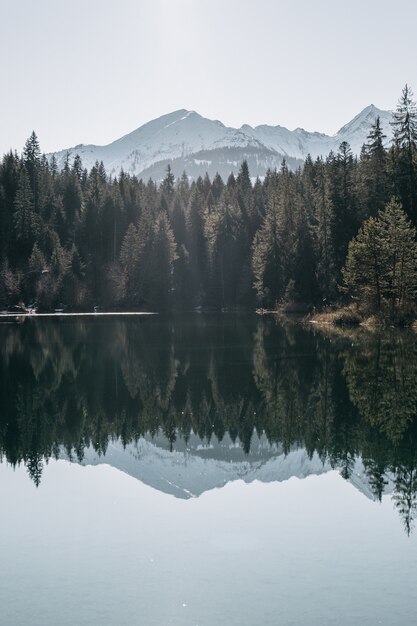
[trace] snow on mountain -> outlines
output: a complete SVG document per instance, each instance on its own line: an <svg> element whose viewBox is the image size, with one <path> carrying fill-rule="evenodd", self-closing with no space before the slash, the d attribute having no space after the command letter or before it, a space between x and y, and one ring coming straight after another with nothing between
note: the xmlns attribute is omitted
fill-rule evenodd
<svg viewBox="0 0 417 626"><path fill-rule="evenodd" d="M319 475L333 470L329 462L322 462L316 452L311 458L304 448L295 448L286 454L279 446L270 446L265 437L258 438L254 433L250 452L246 455L238 443L233 443L227 434L221 442L214 440L208 445L202 445L201 440L193 435L186 444L180 440L176 443L177 449L170 451L167 446L167 441L162 436L152 439L146 437L124 446L120 440L111 442L104 456L99 454L91 447L85 449L82 465L107 464L162 492L184 499L200 496L204 491L222 487L230 481L242 480L248 483L258 480L262 482L285 481L293 477L304 478L311 475ZM374 499L361 461L357 460L354 466L350 482L368 498ZM62 449L61 458L68 459L67 453Z"/></svg>
<svg viewBox="0 0 417 626"><path fill-rule="evenodd" d="M392 114L390 111L383 111L371 104L355 117L347 124L340 129L335 137L343 137L343 140L349 143L354 153L359 154L362 146L365 142L370 128L378 116L380 117L381 126L385 135L387 136L387 143L392 137L392 129L390 125Z"/></svg>
<svg viewBox="0 0 417 626"><path fill-rule="evenodd" d="M245 124L239 129L227 127L218 120L210 120L193 111L182 109L155 119L106 146L80 145L55 153L59 167L63 166L68 153L72 159L77 154L81 157L84 167L90 169L96 161L103 161L108 174L117 175L121 170L145 178L151 177L157 180L163 178L167 165L171 165L174 174L179 177L185 169L188 175L194 178L207 172L213 176L217 171L225 178L231 172L237 173L242 161L247 159L252 176L263 176L268 168L279 168L283 158L286 158L290 167L297 167L309 153L314 158L327 155L331 150L336 151L343 140L347 141L355 154L359 154L361 147L365 142L371 126L379 114L388 142L392 135L389 123L392 114L370 105L363 110L333 136L307 131L301 128L291 131L281 126L260 125L254 128Z"/></svg>

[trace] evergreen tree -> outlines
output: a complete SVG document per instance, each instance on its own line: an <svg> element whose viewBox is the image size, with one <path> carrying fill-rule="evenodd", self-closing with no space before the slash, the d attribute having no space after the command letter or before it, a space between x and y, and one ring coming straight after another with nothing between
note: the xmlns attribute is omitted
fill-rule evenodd
<svg viewBox="0 0 417 626"><path fill-rule="evenodd" d="M207 248L204 230L204 199L203 182L201 179L196 181L191 192L190 198L186 214L187 236L187 243L186 247L189 253L191 273L191 281L190 288L194 297L195 305L201 305L204 301L206 296L207 278Z"/></svg>
<svg viewBox="0 0 417 626"><path fill-rule="evenodd" d="M15 245L14 230L13 217L15 197L19 183L20 175L20 163L17 155L11 152L4 155L0 165L0 255L0 259L4 260L8 259L11 263L15 263L17 250Z"/></svg>
<svg viewBox="0 0 417 626"><path fill-rule="evenodd" d="M62 223L61 227L62 233L62 238L72 243L76 243L80 227L83 209L83 196L80 181L79 171L75 167L70 171L65 172L62 178L60 193L62 198Z"/></svg>
<svg viewBox="0 0 417 626"><path fill-rule="evenodd" d="M416 104L413 100L413 93L406 83L391 122L394 134L393 141L394 145L395 167L395 175L397 178L397 185L402 203L407 213L415 225L417 222L417 146L417 108Z"/></svg>
<svg viewBox="0 0 417 626"><path fill-rule="evenodd" d="M37 288L37 284L46 268L46 263L45 258L38 246L36 242L33 247L31 255L29 258L29 267L27 275L27 282L26 291L30 300L36 298Z"/></svg>
<svg viewBox="0 0 417 626"><path fill-rule="evenodd" d="M217 202L219 201L222 195L224 188L224 183L220 175L217 173L214 178L213 181L211 190L213 195L214 201Z"/></svg>
<svg viewBox="0 0 417 626"><path fill-rule="evenodd" d="M388 313L392 316L409 312L413 305L417 291L417 253L416 232L407 219L398 201L392 200L377 218L369 218L349 245L349 250L343 273L345 289L363 308Z"/></svg>
<svg viewBox="0 0 417 626"><path fill-rule="evenodd" d="M41 161L41 153L39 143L35 132L33 131L25 144L23 151L23 160L28 176L34 204L34 208L36 212L39 212L39 173Z"/></svg>
<svg viewBox="0 0 417 626"><path fill-rule="evenodd" d="M320 158L316 163L316 171L314 201L315 237L315 241L317 264L317 277L324 304L332 301L336 294L336 277L334 256L334 241L333 237L334 219L334 211L330 188L330 170L329 166L330 158L325 165Z"/></svg>
<svg viewBox="0 0 417 626"><path fill-rule="evenodd" d="M135 306L139 304L141 300L141 286L140 264L143 253L143 243L140 239L138 231L134 224L130 224L128 229L123 239L120 255L120 261L124 274L124 281L125 287L123 290L125 294L127 303Z"/></svg>
<svg viewBox="0 0 417 626"><path fill-rule="evenodd" d="M5 307L11 304L17 304L21 296L21 287L19 275L10 268L7 261L5 261L0 271L0 304Z"/></svg>
<svg viewBox="0 0 417 626"><path fill-rule="evenodd" d="M406 533L409 537L414 527L414 520L417 514L417 468L401 465L396 469L395 486L395 490L393 495L393 499L396 507L402 519Z"/></svg>
<svg viewBox="0 0 417 626"><path fill-rule="evenodd" d="M25 169L22 169L16 194L14 204L14 217L13 215L15 235L21 256L26 260L35 242L41 231L41 221L39 217L36 213L33 201L33 196L28 175Z"/></svg>
<svg viewBox="0 0 417 626"><path fill-rule="evenodd" d="M415 101L413 101L413 92L406 83L396 109L393 113L393 118L391 124L394 131L394 142L397 148L405 148L408 152L417 147L417 107Z"/></svg>
<svg viewBox="0 0 417 626"><path fill-rule="evenodd" d="M332 194L333 214L333 222L332 226L334 259L336 272L340 272L345 260L347 251L348 243L356 233L359 225L355 199L354 178L354 173L355 165L351 148L347 142L342 142L335 158L329 162L333 170L332 175L333 180L331 190Z"/></svg>
<svg viewBox="0 0 417 626"><path fill-rule="evenodd" d="M166 175L160 186L160 208L168 213L170 212L171 208L172 201L174 193L174 187L175 179L172 173L170 165L167 165Z"/></svg>
<svg viewBox="0 0 417 626"><path fill-rule="evenodd" d="M299 206L297 207L295 223L295 245L294 282L293 292L291 300L312 304L316 302L319 294L316 273L316 261L314 251L314 247L306 212L300 200Z"/></svg>
<svg viewBox="0 0 417 626"><path fill-rule="evenodd" d="M149 294L149 306L155 310L164 310L168 309L173 297L173 283L174 263L177 259L176 246L175 240L166 213L162 211L158 216L154 226L154 242L151 255L152 279Z"/></svg>
<svg viewBox="0 0 417 626"><path fill-rule="evenodd" d="M255 236L253 247L253 254L252 263L254 278L254 286L259 302L262 306L271 307L283 296L284 290L284 280L282 264L282 252L279 215L278 199L274 195L269 201L267 212L263 224Z"/></svg>
<svg viewBox="0 0 417 626"><path fill-rule="evenodd" d="M384 146L384 141L386 138L381 127L379 115L372 126L367 138L368 140L364 147L364 151L362 159L362 177L361 184L364 196L363 203L365 205L364 216L365 218L376 215L383 209L387 202L388 198L387 155Z"/></svg>
<svg viewBox="0 0 417 626"><path fill-rule="evenodd" d="M240 211L237 205L226 192L222 200L216 205L207 218L206 231L209 252L211 276L210 280L211 304L222 308L237 306L237 290L242 268L240 253L240 238L242 226Z"/></svg>

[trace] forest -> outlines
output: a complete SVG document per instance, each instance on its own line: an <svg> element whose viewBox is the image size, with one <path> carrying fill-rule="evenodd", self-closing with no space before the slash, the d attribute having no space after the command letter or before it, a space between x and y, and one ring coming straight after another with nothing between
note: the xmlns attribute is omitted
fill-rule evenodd
<svg viewBox="0 0 417 626"><path fill-rule="evenodd" d="M107 310L144 310L159 311L204 309L209 310L273 308L284 302L310 308L362 300L372 309L413 310L417 291L417 258L415 229L417 222L417 110L410 87L405 86L392 119L393 139L388 145L378 117L374 122L359 156L353 155L348 143L343 142L336 153L314 160L307 156L303 167L291 172L284 159L280 171L268 171L264 179L252 181L246 162L225 181L218 175L190 181L186 173L176 181L169 167L159 185L153 180L144 181L122 172L116 177L108 177L102 163L97 163L90 171L84 170L80 157L69 154L61 171L54 159L43 155L35 132L29 137L21 154L10 152L0 160L0 308L35 305L40 311L58 308L85 312L97 306Z"/></svg>
<svg viewBox="0 0 417 626"><path fill-rule="evenodd" d="M0 325L2 349L0 360L0 457L14 466L22 463L37 486L48 458L66 458L82 462L87 448L105 456L112 441L120 440L125 446L146 436L161 441L172 450L181 450L193 436L206 443L232 439L250 459L252 447L261 436L281 454L302 448L339 470L346 480L355 473L355 463L361 460L372 496L379 501L390 480L394 482L394 500L408 534L417 514L417 430L416 409L417 339L412 331L368 332L352 329L336 337L291 323L277 324L272 317L223 315L197 316L190 314L163 319L159 316L110 320L98 324L95 317L26 320L21 324ZM227 445L228 459L235 450Z"/></svg>

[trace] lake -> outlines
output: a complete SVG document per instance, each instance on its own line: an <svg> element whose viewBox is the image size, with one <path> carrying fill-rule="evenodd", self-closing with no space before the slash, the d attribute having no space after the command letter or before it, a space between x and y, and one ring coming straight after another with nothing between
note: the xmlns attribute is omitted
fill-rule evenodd
<svg viewBox="0 0 417 626"><path fill-rule="evenodd" d="M101 625L187 626L328 625L414 624L417 604L417 338L411 331L354 331L323 333L311 327L248 314L189 315L179 317L145 316L27 318L20 323L1 318L0 435L0 556L0 623L9 626Z"/></svg>

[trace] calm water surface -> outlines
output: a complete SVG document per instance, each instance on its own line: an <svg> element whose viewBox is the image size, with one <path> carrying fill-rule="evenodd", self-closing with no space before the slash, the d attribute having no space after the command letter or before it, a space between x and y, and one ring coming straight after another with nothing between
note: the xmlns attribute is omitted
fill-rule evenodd
<svg viewBox="0 0 417 626"><path fill-rule="evenodd" d="M287 625L414 624L417 606L417 414L417 342L413 333L351 333L328 335L254 316L194 316L185 317L28 319L23 323L0 323L1 356L0 363L0 495L3 505L0 517L0 623L8 626L91 625Z"/></svg>

